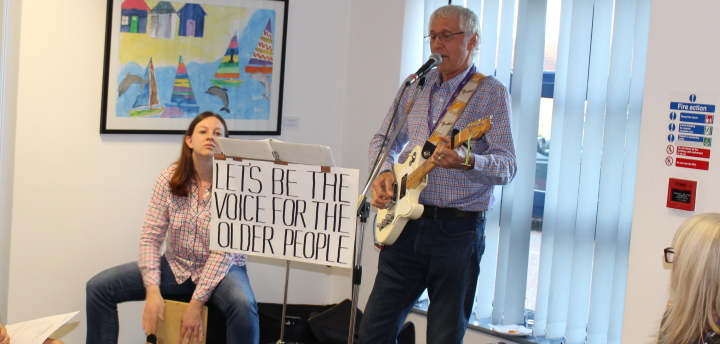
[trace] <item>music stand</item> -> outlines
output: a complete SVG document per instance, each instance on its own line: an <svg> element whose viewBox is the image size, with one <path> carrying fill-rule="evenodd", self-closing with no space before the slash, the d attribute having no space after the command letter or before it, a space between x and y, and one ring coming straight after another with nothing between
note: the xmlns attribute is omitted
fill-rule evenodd
<svg viewBox="0 0 720 344"><path fill-rule="evenodd" d="M283 142L271 139L261 140L246 140L240 139L218 138L218 142L223 154L216 154L214 158L223 160L228 157L253 160L272 161L278 164L282 164L287 165L288 163L321 166L325 168L335 167L335 162L330 149L328 146L313 144L303 144ZM286 258L286 263L285 282L281 323L280 337L276 344L285 344L284 339L286 311L289 280L290 260Z"/></svg>

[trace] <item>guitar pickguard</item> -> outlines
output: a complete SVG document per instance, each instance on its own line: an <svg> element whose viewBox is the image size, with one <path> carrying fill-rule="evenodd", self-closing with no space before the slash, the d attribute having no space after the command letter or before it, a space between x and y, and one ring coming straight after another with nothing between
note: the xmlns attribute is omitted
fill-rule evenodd
<svg viewBox="0 0 720 344"><path fill-rule="evenodd" d="M409 219L416 219L421 216L424 209L423 205L419 203L419 196L422 191L427 185L427 176L424 177L422 182L417 188L407 188L408 175L426 160L421 156L422 148L418 146L412 151L404 164L396 164L393 169L396 180L395 195L393 201L389 207L385 209L378 209L375 232L377 241L382 244L389 245L393 244Z"/></svg>

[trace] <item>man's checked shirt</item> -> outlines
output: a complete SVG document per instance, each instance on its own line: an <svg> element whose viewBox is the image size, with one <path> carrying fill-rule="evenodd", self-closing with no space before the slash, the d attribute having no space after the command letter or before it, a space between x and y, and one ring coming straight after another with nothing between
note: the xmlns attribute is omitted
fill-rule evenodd
<svg viewBox="0 0 720 344"><path fill-rule="evenodd" d="M428 174L428 185L422 192L419 200L421 204L460 209L466 211L486 211L494 206L493 185L506 185L512 180L516 172L516 160L511 130L510 103L507 88L492 76L487 76L480 83L454 127L459 130L464 129L468 124L491 116L492 127L482 138L471 140L471 150L475 159L474 168L466 171L442 168L436 168ZM444 115L443 110L458 86L469 72L470 68L445 83L440 84L440 73L434 70L427 74L427 85L418 97L412 110L394 145L389 157L383 164L382 170L391 169L396 156L401 164L406 160L410 152L417 146L422 146L430 136L432 127L428 125L428 110L432 96L431 126ZM380 148L395 105L400 95L399 91L380 129L375 135L370 145L370 163L374 162L377 155L381 152ZM404 113L417 84L408 87L400 101L393 127L388 135L391 135L400 117Z"/></svg>

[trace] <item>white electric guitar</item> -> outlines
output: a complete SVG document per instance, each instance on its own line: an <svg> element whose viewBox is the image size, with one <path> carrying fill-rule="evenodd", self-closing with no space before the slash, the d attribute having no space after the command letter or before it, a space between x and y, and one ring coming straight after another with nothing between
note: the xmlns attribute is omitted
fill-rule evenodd
<svg viewBox="0 0 720 344"><path fill-rule="evenodd" d="M424 206L418 202L420 194L427 184L427 174L437 166L433 162L422 157L423 146L416 146L410 153L404 164L396 164L392 167L395 178L393 199L385 209L378 209L375 230L375 238L378 243L386 245L392 245L399 236L408 220L418 218L423 214ZM491 124L489 118L471 123L463 130L454 136L452 147L456 147L471 138L478 138L490 130Z"/></svg>

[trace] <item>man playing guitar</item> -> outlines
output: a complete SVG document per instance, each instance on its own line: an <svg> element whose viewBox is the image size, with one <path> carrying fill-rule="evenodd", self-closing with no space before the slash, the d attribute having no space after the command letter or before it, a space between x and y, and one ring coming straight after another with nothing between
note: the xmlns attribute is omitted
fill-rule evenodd
<svg viewBox="0 0 720 344"><path fill-rule="evenodd" d="M431 15L428 35L431 51L442 56L441 64L427 75L427 87L421 92L382 169L388 171L381 173L372 185L372 205L382 210L392 205L396 179L391 170L395 156L405 163L415 146L423 146L432 135L441 142L428 159L438 167L427 174L427 187L420 193L419 202L425 208L420 218L408 221L394 243L385 247L380 253L377 276L359 330L360 344L394 344L403 322L426 287L429 295L427 343L461 343L472 309L481 257L484 251L484 212L494 206L493 186L509 184L516 172L516 161L510 126L510 102L507 88L492 76L482 78L453 127L460 129L475 121L492 118L492 128L480 138L470 141L469 153L465 147L453 149L447 146L451 138L438 129L438 122L448 122L444 116L454 99L467 90L466 86L477 70L472 62L479 45L479 20L473 12L461 6L450 5L439 8ZM399 102L398 113L405 112L416 85L411 85L403 95L399 92L381 128L370 143L371 162L380 154L386 128L391 124L393 131L397 123L390 123L395 103Z"/></svg>

